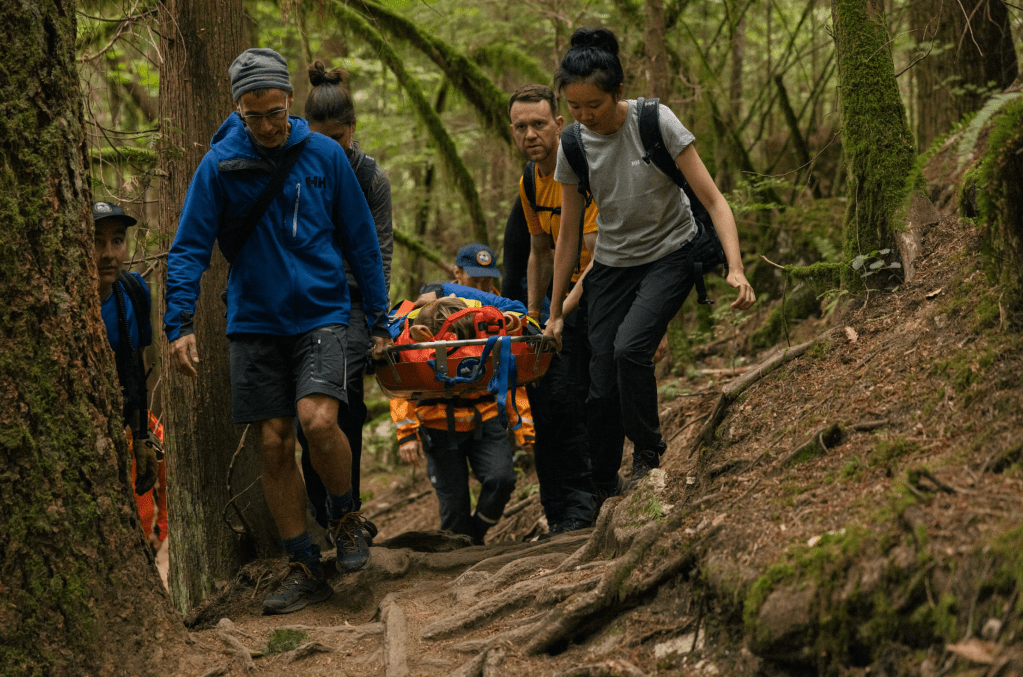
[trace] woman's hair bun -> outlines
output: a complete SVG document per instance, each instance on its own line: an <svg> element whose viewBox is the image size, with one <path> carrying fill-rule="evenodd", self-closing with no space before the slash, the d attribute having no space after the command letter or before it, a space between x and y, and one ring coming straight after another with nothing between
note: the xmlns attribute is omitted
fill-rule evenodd
<svg viewBox="0 0 1023 677"><path fill-rule="evenodd" d="M580 28L573 33L571 40L572 47L589 47L605 51L615 56L618 56L619 44L615 36L609 29L603 28Z"/></svg>
<svg viewBox="0 0 1023 677"><path fill-rule="evenodd" d="M345 85L349 75L349 72L340 67L329 71L326 70L326 65L323 61L318 59L309 67L308 72L310 83L315 87L325 84L334 85Z"/></svg>

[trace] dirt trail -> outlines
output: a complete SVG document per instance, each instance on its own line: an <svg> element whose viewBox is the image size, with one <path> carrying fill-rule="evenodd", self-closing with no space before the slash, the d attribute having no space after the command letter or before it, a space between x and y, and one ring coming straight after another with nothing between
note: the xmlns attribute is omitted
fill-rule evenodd
<svg viewBox="0 0 1023 677"><path fill-rule="evenodd" d="M205 610L192 638L205 652L201 675L247 675L245 651L261 648L284 628L302 633L296 650L251 658L254 672L263 675L483 676L920 674L1021 674L1023 551L1023 413L1023 342L979 269L978 234L970 225L949 217L925 231L915 281L895 291L858 299L842 316L792 327L791 345L810 340L801 353L738 390L714 413L724 386L751 372L707 359L718 370L670 380L660 412L669 449L661 469L627 496L609 500L594 528L542 542L519 542L543 531L537 495L515 497L485 546L475 547L436 533L436 501L425 479L396 487L363 508L382 528L365 571L333 578L334 598L286 617L261 617L260 600L282 572L282 562L247 567L218 602ZM765 363L788 348L782 345L747 360L747 367ZM738 333L728 351L741 354L744 337Z"/></svg>

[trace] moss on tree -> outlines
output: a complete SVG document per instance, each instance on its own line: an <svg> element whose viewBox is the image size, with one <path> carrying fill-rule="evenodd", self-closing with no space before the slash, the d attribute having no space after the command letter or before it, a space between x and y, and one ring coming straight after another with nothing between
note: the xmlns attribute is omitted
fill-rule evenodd
<svg viewBox="0 0 1023 677"><path fill-rule="evenodd" d="M897 84L882 0L833 0L832 7L837 52L839 57L843 150L847 160L848 182L848 204L844 228L844 250L846 259L885 249L896 250L895 233L902 226L910 195L909 178L913 171L915 160L914 144ZM852 287L862 286L862 280L850 269L843 274L843 283Z"/></svg>
<svg viewBox="0 0 1023 677"><path fill-rule="evenodd" d="M964 176L960 192L961 211L968 215L976 215L983 230L985 267L992 281L1004 285L1008 296L1009 305L1017 309L1023 306L1023 232L1023 213L1018 206L1023 203L1023 112L1023 96L1009 100L993 118L985 152L977 162Z"/></svg>
<svg viewBox="0 0 1023 677"><path fill-rule="evenodd" d="M466 203L473 226L473 239L484 244L490 243L486 220L474 180L460 157L453 141L440 118L417 81L405 68L402 59L397 55L378 30L361 14L351 6L336 1L331 4L331 9L337 19L369 43L392 72L401 86L408 95L418 116L427 128ZM366 8L371 8L389 18L387 25L396 31L398 27L408 28L398 36L405 38L414 34L418 46L431 48L430 54L443 54L445 59L453 59L454 55L449 48L444 49L442 43L429 39L413 27L404 25L407 21L369 3L363 3ZM478 66L472 65L473 70L479 71ZM480 70L479 76L486 79Z"/></svg>
<svg viewBox="0 0 1023 677"><path fill-rule="evenodd" d="M4 112L0 117L0 290L0 522L0 635L0 675L147 673L147 655L111 658L169 616L165 598L155 594L159 582L145 547L129 485L129 456L120 419L121 405L113 362L102 328L92 255L93 237L84 151L83 108L74 53L76 29L74 2L8 3L0 13L0 27L8 40L0 62L0 97ZM128 637L125 619L130 617L135 635ZM103 642L96 641L100 627L110 634Z"/></svg>

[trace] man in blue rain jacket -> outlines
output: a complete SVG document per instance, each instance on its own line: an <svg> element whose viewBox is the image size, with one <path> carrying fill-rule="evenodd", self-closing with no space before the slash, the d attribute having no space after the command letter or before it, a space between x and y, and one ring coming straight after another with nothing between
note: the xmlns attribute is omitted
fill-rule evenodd
<svg viewBox="0 0 1023 677"><path fill-rule="evenodd" d="M347 407L344 346L351 304L341 254L348 260L360 289L376 353L390 340L386 330L387 295L379 246L372 216L343 148L330 138L310 132L306 121L288 114L294 97L285 59L271 49L248 49L229 68L236 109L218 130L189 187L168 259L165 329L175 367L195 379L200 358L191 324L203 273L208 266L215 241L231 263L227 293L227 333L230 340L233 421L252 424L261 434L264 490L290 564L290 574L263 602L264 613L289 613L329 598L334 590L325 580L317 548L305 528L305 491L295 459L293 418L297 414L310 444L312 462L328 491L328 515L338 542L361 535L362 517L352 509L350 448L337 423L339 407ZM258 214L264 192L270 203ZM276 177L279 188L267 190Z"/></svg>

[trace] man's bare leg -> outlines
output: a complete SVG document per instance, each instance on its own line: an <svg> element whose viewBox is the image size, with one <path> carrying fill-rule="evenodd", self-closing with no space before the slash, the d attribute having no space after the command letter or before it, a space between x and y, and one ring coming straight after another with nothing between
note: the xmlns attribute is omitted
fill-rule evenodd
<svg viewBox="0 0 1023 677"><path fill-rule="evenodd" d="M265 495L270 509L275 519L281 539L285 540L296 537L306 531L305 512L305 489L295 457L295 432L291 417L262 420L258 425L261 433L261 449L263 464L263 480Z"/></svg>
<svg viewBox="0 0 1023 677"><path fill-rule="evenodd" d="M331 396L320 394L313 394L298 400L298 417L309 444L311 462L330 494L343 495L351 489L351 450L347 439L337 424L339 402Z"/></svg>
<svg viewBox="0 0 1023 677"><path fill-rule="evenodd" d="M326 395L312 395L299 400L298 409L300 422L309 442L310 459L314 468L320 476L327 491L327 511L331 535L337 546L337 568L343 572L353 572L365 566L369 558L368 542L376 533L358 512L354 511L356 497L352 497L351 474L351 451L347 438L337 425L338 401Z"/></svg>

